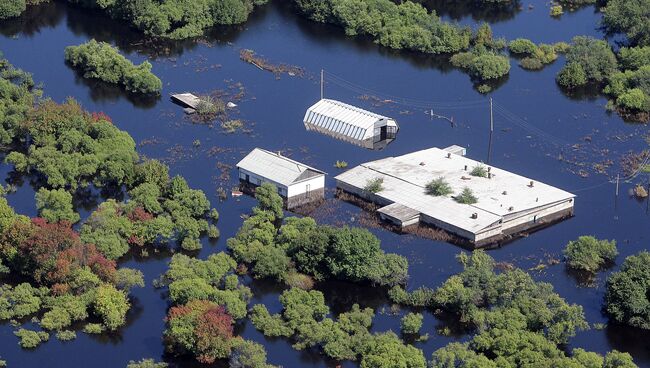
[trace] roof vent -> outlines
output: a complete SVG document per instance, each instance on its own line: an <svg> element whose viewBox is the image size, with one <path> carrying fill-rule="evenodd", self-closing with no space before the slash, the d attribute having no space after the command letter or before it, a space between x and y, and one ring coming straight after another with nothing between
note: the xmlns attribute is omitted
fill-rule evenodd
<svg viewBox="0 0 650 368"><path fill-rule="evenodd" d="M492 178L492 174L488 171L488 179L491 179Z"/></svg>
<svg viewBox="0 0 650 368"><path fill-rule="evenodd" d="M477 219L478 217L478 213L472 213L471 218L473 219Z"/></svg>
<svg viewBox="0 0 650 368"><path fill-rule="evenodd" d="M467 171L468 167L466 164L464 167L464 171Z"/></svg>
<svg viewBox="0 0 650 368"><path fill-rule="evenodd" d="M530 188L534 187L534 181L531 180L529 184L529 187L532 187Z"/></svg>
<svg viewBox="0 0 650 368"><path fill-rule="evenodd" d="M426 165L425 162L420 162L419 165L421 166L425 166Z"/></svg>
<svg viewBox="0 0 650 368"><path fill-rule="evenodd" d="M447 153L447 158L451 158L451 153Z"/></svg>
<svg viewBox="0 0 650 368"><path fill-rule="evenodd" d="M508 209L508 211L512 212L514 209L513 205L512 207L511 205Z"/></svg>
<svg viewBox="0 0 650 368"><path fill-rule="evenodd" d="M502 195L507 195L507 191L504 190L502 193Z"/></svg>

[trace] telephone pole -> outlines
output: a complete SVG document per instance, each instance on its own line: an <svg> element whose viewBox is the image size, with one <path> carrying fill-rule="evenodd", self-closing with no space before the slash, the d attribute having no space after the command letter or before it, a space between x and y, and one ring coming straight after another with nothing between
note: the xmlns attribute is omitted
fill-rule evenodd
<svg viewBox="0 0 650 368"><path fill-rule="evenodd" d="M493 115L493 102L491 96L489 101L490 103L490 133L492 133L494 128Z"/></svg>
<svg viewBox="0 0 650 368"><path fill-rule="evenodd" d="M320 98L323 99L324 97L324 69L321 69L320 82Z"/></svg>

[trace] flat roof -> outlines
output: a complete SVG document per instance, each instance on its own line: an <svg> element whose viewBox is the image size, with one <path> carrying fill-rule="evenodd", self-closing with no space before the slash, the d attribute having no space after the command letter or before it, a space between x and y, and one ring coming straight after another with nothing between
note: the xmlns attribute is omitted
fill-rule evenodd
<svg viewBox="0 0 650 368"><path fill-rule="evenodd" d="M531 179L491 166L491 178L474 177L469 174L473 167L483 164L477 161L437 148L431 148L401 156L382 159L362 164L336 177L336 179L358 188L363 188L370 179L383 178L383 190L375 194L390 201L404 205L426 215L471 232L476 233L498 223L508 216L515 216L519 213L576 197L568 192L534 180L530 187ZM432 196L425 193L425 184L442 176L452 188L453 193L447 196ZM465 187L469 187L478 199L477 203L471 205L461 204L452 199ZM476 218L472 218L473 213L477 214Z"/></svg>
<svg viewBox="0 0 650 368"><path fill-rule="evenodd" d="M306 179L317 176L325 175L326 173L291 159L280 154L259 148L255 148L250 153L237 163L237 167L253 173L271 181L287 186Z"/></svg>

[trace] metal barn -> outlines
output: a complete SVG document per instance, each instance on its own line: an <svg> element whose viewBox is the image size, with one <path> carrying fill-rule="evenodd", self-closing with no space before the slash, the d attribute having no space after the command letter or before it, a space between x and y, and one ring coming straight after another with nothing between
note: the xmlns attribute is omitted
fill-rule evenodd
<svg viewBox="0 0 650 368"><path fill-rule="evenodd" d="M396 138L399 127L395 120L339 101L328 99L322 99L308 109L304 117L304 124L307 130L315 131L360 146L372 149L381 148Z"/></svg>
<svg viewBox="0 0 650 368"><path fill-rule="evenodd" d="M324 198L325 178L326 173L296 161L277 153L258 148L257 147L237 164L240 181L245 188L253 188L267 182L274 184L285 201L288 209L306 204L310 202Z"/></svg>

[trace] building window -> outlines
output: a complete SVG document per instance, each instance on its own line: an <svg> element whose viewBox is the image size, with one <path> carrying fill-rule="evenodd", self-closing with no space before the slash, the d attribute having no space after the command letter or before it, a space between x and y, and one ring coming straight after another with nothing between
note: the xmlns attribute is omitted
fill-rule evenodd
<svg viewBox="0 0 650 368"><path fill-rule="evenodd" d="M257 177L256 182L259 187L262 183L262 180L259 178L258 179Z"/></svg>

